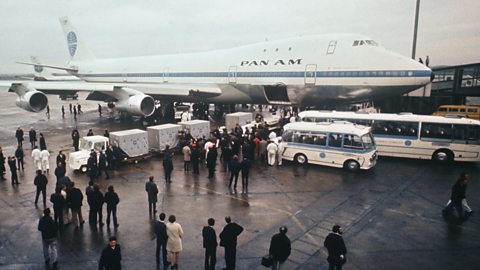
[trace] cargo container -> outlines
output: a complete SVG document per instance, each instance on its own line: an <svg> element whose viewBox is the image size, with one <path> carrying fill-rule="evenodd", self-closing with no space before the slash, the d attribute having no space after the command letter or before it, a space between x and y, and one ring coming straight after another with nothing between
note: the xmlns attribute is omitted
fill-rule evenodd
<svg viewBox="0 0 480 270"><path fill-rule="evenodd" d="M177 123L181 125L182 125L183 130L187 131L191 134L193 138L200 138L198 137L209 138L210 136L210 123L209 121L201 120L190 120L192 121L182 122Z"/></svg>
<svg viewBox="0 0 480 270"><path fill-rule="evenodd" d="M236 124L238 124L242 126L249 124L253 122L253 114L249 112L234 112L236 113L231 113L226 115L225 118L225 126L228 132L235 128Z"/></svg>
<svg viewBox="0 0 480 270"><path fill-rule="evenodd" d="M152 126L147 128L148 138L148 143L150 151L155 152L161 152L165 150L165 146L168 145L171 149L177 146L179 142L178 133L183 130L182 125L174 124L163 124L161 125Z"/></svg>

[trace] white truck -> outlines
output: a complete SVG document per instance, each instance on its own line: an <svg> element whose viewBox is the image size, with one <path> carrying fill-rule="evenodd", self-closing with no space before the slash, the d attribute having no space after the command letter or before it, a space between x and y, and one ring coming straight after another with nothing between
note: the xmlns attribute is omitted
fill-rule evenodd
<svg viewBox="0 0 480 270"><path fill-rule="evenodd" d="M91 136L83 137L80 142L80 150L69 154L69 159L68 164L71 169L75 171L86 172L87 170L87 162L91 152L93 149L97 152L106 150L110 143L118 147L126 158L124 161L132 161L136 162L140 159L142 159L149 155L147 132L139 129L133 129L131 130L127 130L110 133L110 139L103 136Z"/></svg>

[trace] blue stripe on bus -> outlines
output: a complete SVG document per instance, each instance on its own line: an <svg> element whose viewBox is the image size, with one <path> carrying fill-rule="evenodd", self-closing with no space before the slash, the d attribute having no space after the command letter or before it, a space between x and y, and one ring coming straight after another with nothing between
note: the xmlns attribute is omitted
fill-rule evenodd
<svg viewBox="0 0 480 270"><path fill-rule="evenodd" d="M290 145L300 147L311 148L327 150L334 150L343 152L358 153L367 153L373 150L374 149L358 149L360 150L355 149L340 147L334 147L319 145L311 144L297 143L291 142L287 142L287 148L289 144Z"/></svg>

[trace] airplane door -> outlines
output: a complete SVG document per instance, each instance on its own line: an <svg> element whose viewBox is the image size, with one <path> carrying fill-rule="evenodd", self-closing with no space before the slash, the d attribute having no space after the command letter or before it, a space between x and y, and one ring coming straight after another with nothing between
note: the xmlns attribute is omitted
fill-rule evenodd
<svg viewBox="0 0 480 270"><path fill-rule="evenodd" d="M233 84L237 83L237 66L231 66L229 67L228 76L228 83L233 83Z"/></svg>
<svg viewBox="0 0 480 270"><path fill-rule="evenodd" d="M315 84L316 80L316 73L317 65L315 64L307 64L305 70L305 85Z"/></svg>

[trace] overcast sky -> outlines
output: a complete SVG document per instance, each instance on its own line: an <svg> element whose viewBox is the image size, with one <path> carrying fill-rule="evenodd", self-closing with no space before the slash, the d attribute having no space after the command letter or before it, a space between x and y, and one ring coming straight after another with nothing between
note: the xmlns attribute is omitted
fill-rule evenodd
<svg viewBox="0 0 480 270"><path fill-rule="evenodd" d="M203 51L231 47L267 40L306 35L343 32L363 34L372 38L387 48L410 57L412 48L415 0L196 0L80 0L0 0L0 73L21 72L32 72L31 68L16 64L15 61L29 61L31 55L37 55L43 62L51 64L64 64L68 58L66 43L58 19L63 16L68 16L80 35L98 58ZM432 65L447 65L480 62L480 0L453 1L449 0L421 0L417 53L417 58L430 55Z"/></svg>

